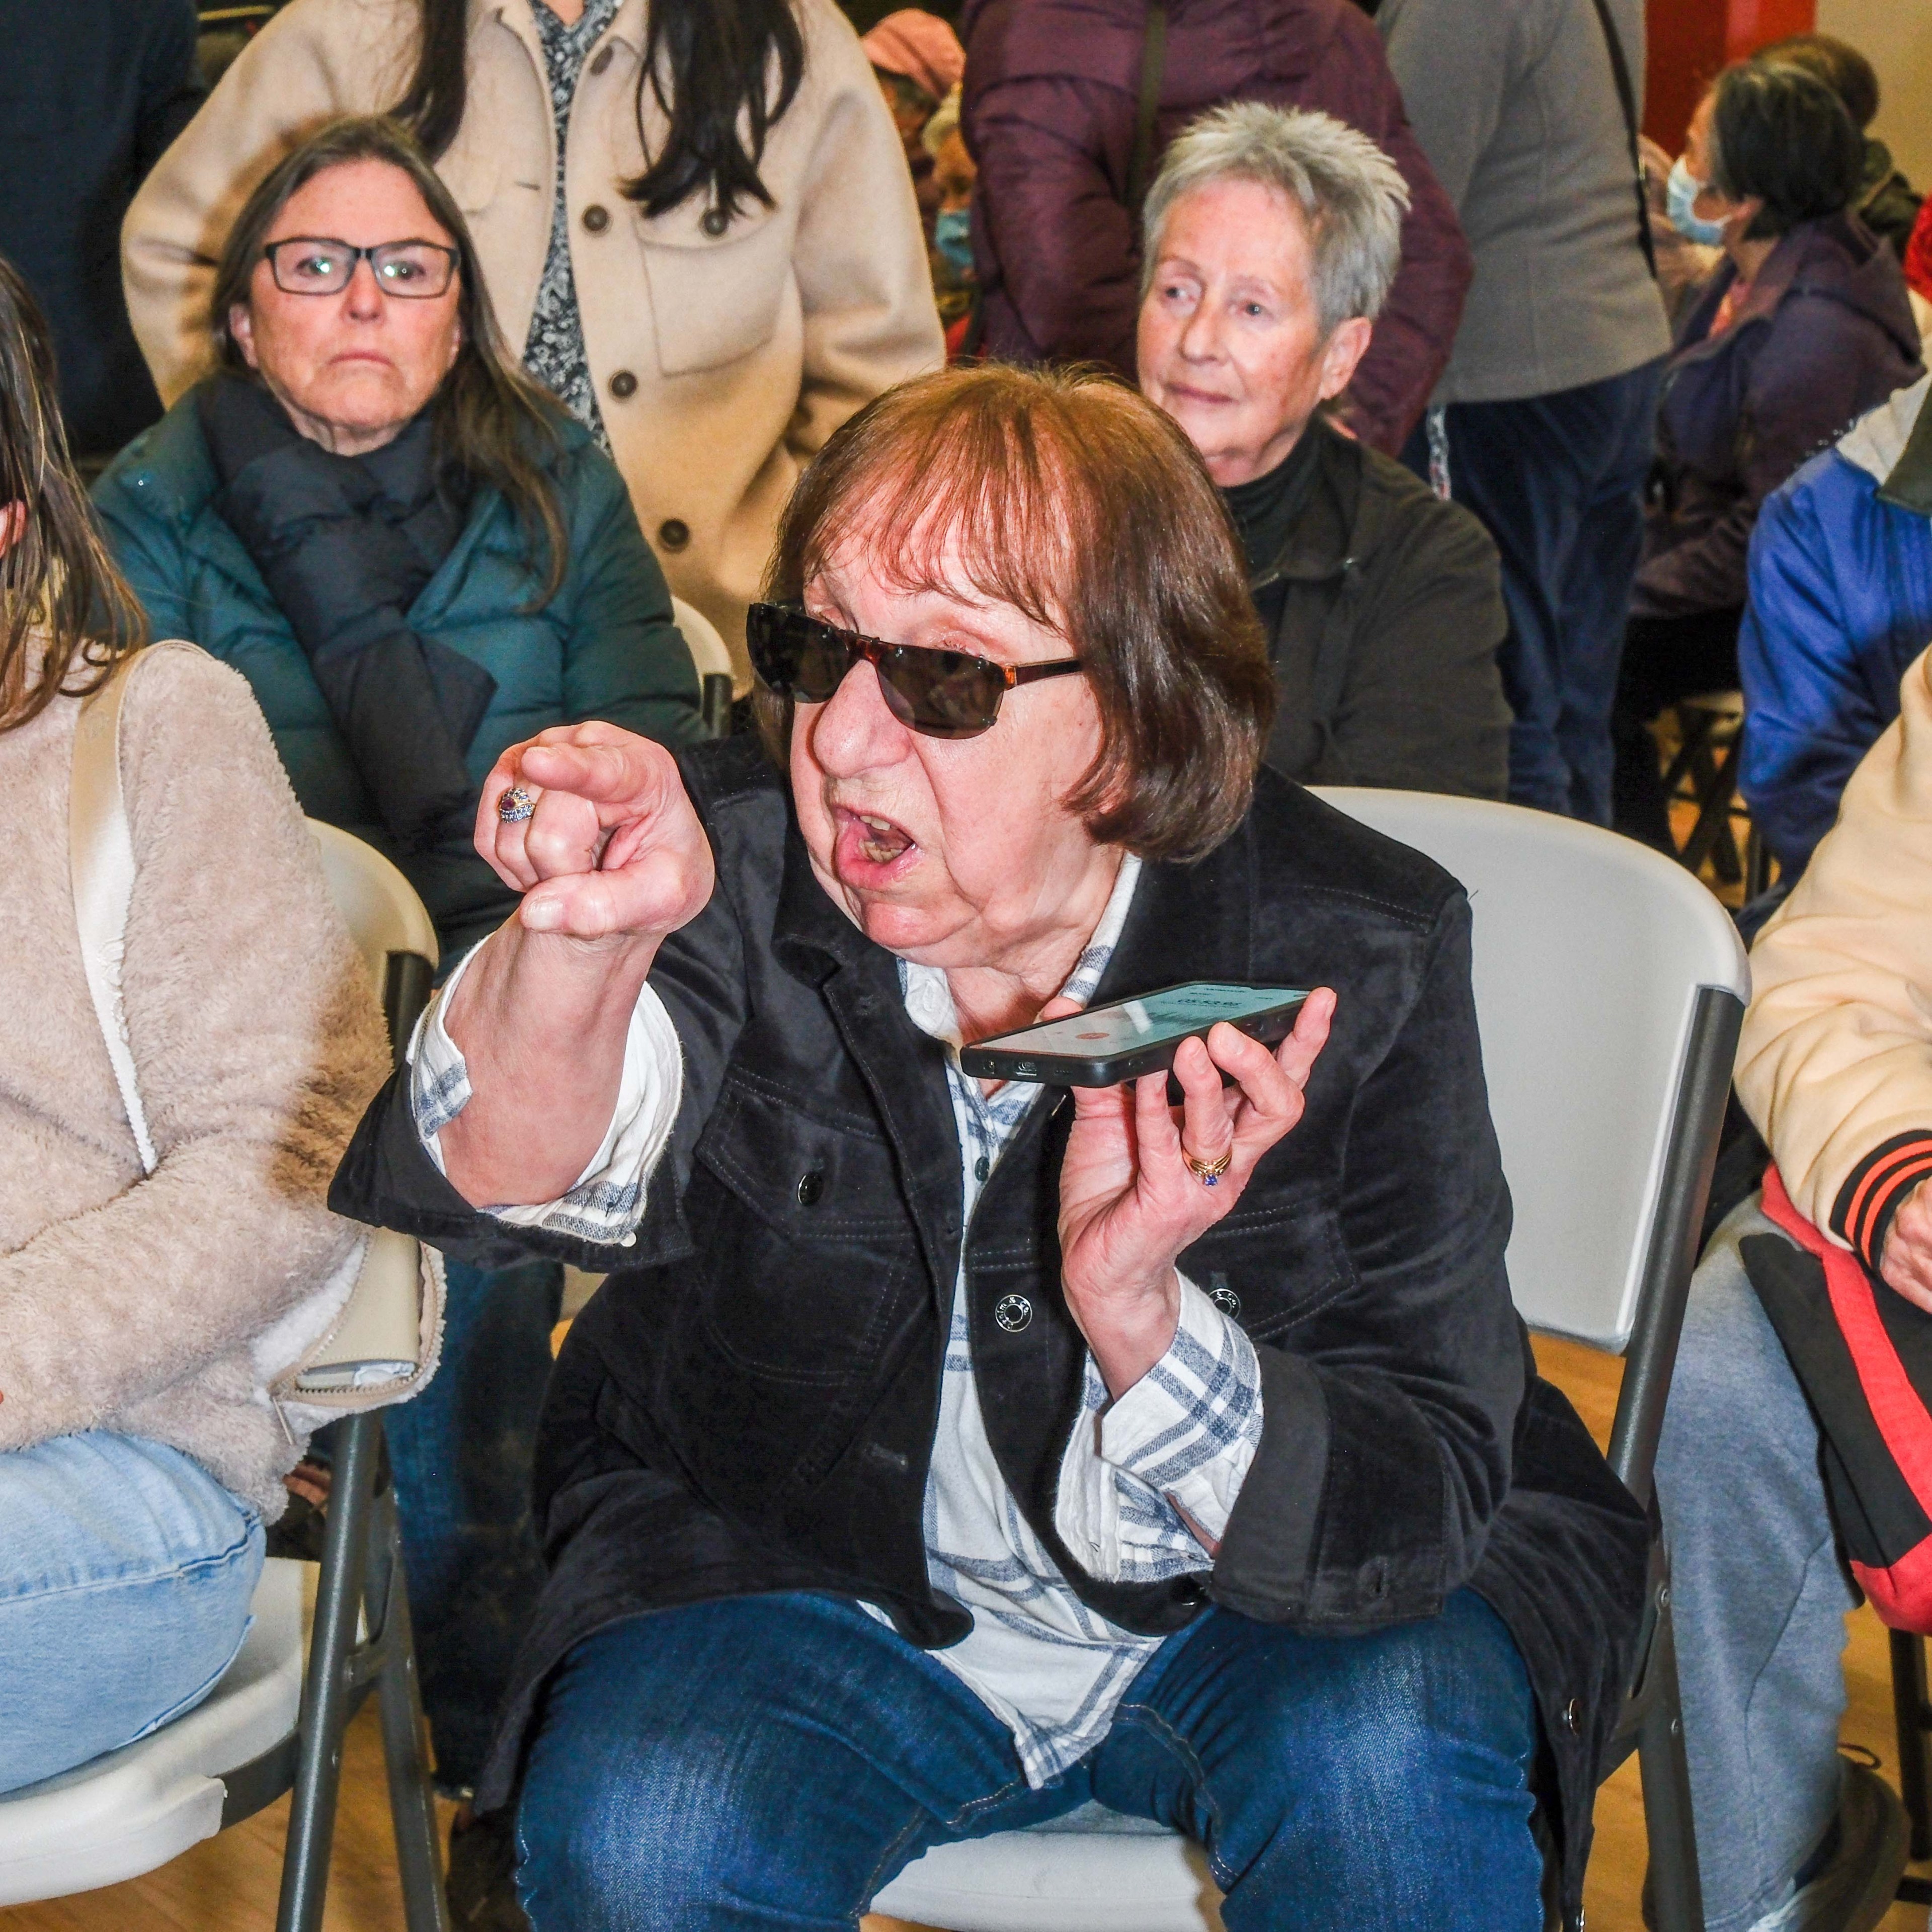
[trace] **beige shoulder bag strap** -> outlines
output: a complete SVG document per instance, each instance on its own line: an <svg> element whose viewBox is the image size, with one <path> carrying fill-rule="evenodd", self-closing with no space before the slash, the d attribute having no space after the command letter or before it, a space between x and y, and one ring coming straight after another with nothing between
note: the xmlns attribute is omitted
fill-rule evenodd
<svg viewBox="0 0 1932 1932"><path fill-rule="evenodd" d="M70 788L70 866L75 910L86 977L145 1174L154 1172L158 1160L140 1098L127 1030L121 979L126 929L136 872L131 832L125 808L119 758L119 727L125 692L140 657L138 653L122 660L100 686L83 700L76 726Z"/></svg>

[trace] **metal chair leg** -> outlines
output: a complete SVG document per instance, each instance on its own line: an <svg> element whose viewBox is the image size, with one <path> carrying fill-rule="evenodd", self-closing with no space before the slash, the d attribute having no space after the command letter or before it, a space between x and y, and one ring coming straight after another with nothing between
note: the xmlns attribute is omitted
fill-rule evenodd
<svg viewBox="0 0 1932 1932"><path fill-rule="evenodd" d="M393 1486L386 1483L372 1509L370 1582L368 1620L373 1638L379 1630L382 1660L376 1682L390 1802L408 1932L449 1932L450 1926L431 1778L424 1739L424 1727Z"/></svg>
<svg viewBox="0 0 1932 1932"><path fill-rule="evenodd" d="M1889 1635L1900 1792L1910 1826L1910 1852L1915 1862L1932 1857L1932 1777L1928 1777L1928 1727L1932 1722L1932 1705L1929 1705L1924 1639L1918 1636L1893 1630Z"/></svg>
<svg viewBox="0 0 1932 1932"><path fill-rule="evenodd" d="M302 1696L296 1778L292 1794L277 1921L278 1932L320 1932L340 1784L344 1735L350 1714L353 1690L351 1664L367 1568L368 1526L381 1442L380 1419L372 1412L350 1418L342 1430L335 1460L308 1670Z"/></svg>
<svg viewBox="0 0 1932 1932"><path fill-rule="evenodd" d="M1638 1744L1658 1932L1703 1932L1704 1918L1696 1853L1692 1799L1683 1732L1667 1576L1656 1588L1654 1632L1646 1676L1650 1692Z"/></svg>

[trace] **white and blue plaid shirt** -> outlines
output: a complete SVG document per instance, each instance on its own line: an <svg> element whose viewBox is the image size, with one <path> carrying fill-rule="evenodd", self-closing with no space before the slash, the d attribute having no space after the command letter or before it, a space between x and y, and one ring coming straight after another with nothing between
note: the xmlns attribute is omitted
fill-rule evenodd
<svg viewBox="0 0 1932 1932"><path fill-rule="evenodd" d="M963 1242L923 1515L929 1580L971 1612L974 1629L960 1643L935 1653L1010 1729L1029 1784L1043 1786L1103 1738L1126 1686L1161 1640L1120 1630L1084 1604L1031 1528L1000 1472L985 1429L970 1348ZM1180 1324L1167 1354L1129 1391L1112 1401L1090 1354L1087 1361L1083 1413L1063 1453L1054 1527L1090 1575L1108 1581L1154 1581L1210 1567L1195 1532L1218 1541L1261 1437L1262 1395L1255 1349L1244 1331L1184 1276ZM632 1024L620 1097L603 1145L575 1186L557 1202L491 1210L504 1220L611 1241L631 1238L641 1216L645 1183L667 1144L681 1091L681 1063L668 1015L647 988ZM949 1049L948 1080L961 1150L964 1221L1041 1088L1010 1082L988 1094L959 1070L958 1022L944 971L905 962L900 976L909 1017ZM440 1024L441 1005L461 975L460 967L425 1018L413 1047L412 1108L424 1144L440 1166L436 1136L470 1097L462 1058ZM1100 982L1130 904L1141 866L1128 856L1099 926L1061 992L1084 1006Z"/></svg>

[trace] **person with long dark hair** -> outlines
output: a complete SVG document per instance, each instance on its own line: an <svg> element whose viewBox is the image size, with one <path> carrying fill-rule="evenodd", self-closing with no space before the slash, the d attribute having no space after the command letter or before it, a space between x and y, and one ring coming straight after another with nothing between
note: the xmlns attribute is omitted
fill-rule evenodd
<svg viewBox="0 0 1932 1932"><path fill-rule="evenodd" d="M206 367L206 309L224 239L253 184L321 117L392 110L414 132L470 224L484 284L508 344L614 458L673 589L717 623L736 652L783 504L803 461L865 400L942 357L924 245L898 136L856 35L830 0L514 0L482 10L458 0L293 0L248 47L138 196L124 230L124 266L133 325L164 400L176 400Z"/></svg>
<svg viewBox="0 0 1932 1932"><path fill-rule="evenodd" d="M344 1305L366 1248L365 1232L326 1209L331 1174L390 1060L377 1005L246 682L189 644L148 641L148 625L93 526L61 423L49 328L16 269L0 259L0 792L7 798L8 919L0 944L7 994L0 1022L0 1793L14 1792L136 1740L206 1698L241 1648L264 1554L264 1529L287 1502L282 1481L319 1418L289 1387ZM82 718L102 702L92 719L117 764L132 868L118 969L105 933L82 940L76 886L101 868L70 859L70 807Z"/></svg>
<svg viewBox="0 0 1932 1932"><path fill-rule="evenodd" d="M502 921L516 899L472 848L478 782L506 746L534 732L598 718L675 745L700 736L697 680L664 586L612 463L554 398L506 361L461 212L410 135L395 121L370 116L326 124L264 178L232 224L214 279L215 370L124 452L96 486L103 524L152 620L241 669L254 687L303 807L385 850L412 880L436 922L446 967ZM444 1375L430 1395L399 1410L390 1435L440 1780L456 1790L470 1782L541 1570L527 1506L531 1448L562 1289L560 1266L528 1260L504 1268L452 1264Z"/></svg>

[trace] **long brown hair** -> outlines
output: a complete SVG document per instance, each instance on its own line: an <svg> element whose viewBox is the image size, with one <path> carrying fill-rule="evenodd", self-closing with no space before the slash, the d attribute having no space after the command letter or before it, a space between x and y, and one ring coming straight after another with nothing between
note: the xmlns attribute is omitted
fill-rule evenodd
<svg viewBox="0 0 1932 1932"><path fill-rule="evenodd" d="M561 586L568 562L567 540L556 490L544 460L557 448L561 406L520 370L505 352L473 244L460 208L407 129L386 116L355 116L331 121L292 150L256 187L230 230L213 284L209 320L220 365L231 374L256 380L230 326L232 310L248 305L252 280L270 229L288 201L307 183L329 169L366 159L385 163L406 176L458 250L458 302L462 338L457 356L431 404L437 460L498 489L517 515L532 559L544 559L544 582L537 603L546 602Z"/></svg>
<svg viewBox="0 0 1932 1932"><path fill-rule="evenodd" d="M25 526L0 556L0 732L16 728L36 717L60 692L82 695L98 687L117 662L148 641L146 616L97 532L83 487L73 467L57 404L54 358L47 325L24 281L9 262L0 256L0 506L24 506Z"/></svg>
<svg viewBox="0 0 1932 1932"><path fill-rule="evenodd" d="M1060 634L1084 663L1100 720L1100 746L1090 769L1074 776L1065 800L1097 842L1118 843L1149 859L1175 860L1202 857L1232 832L1245 814L1275 706L1275 685L1236 537L1222 499L1191 442L1169 416L1108 374L1093 369L1022 369L991 364L918 377L882 394L834 433L802 476L783 515L765 591L774 602L796 603L837 552L858 544L870 567L902 587L998 600ZM760 684L754 712L769 748L785 764L792 706Z"/></svg>
<svg viewBox="0 0 1932 1932"><path fill-rule="evenodd" d="M641 140L647 86L669 122L664 146L621 190L652 218L700 194L728 221L744 200L773 205L759 170L769 130L793 102L804 75L805 39L792 0L655 0L649 8L634 110ZM456 134L466 106L469 0L420 0L417 64L405 93L391 112L411 127L429 155L440 158Z"/></svg>

